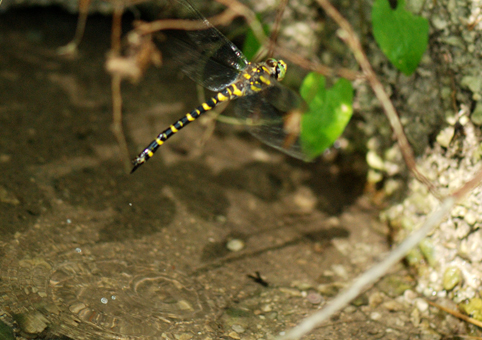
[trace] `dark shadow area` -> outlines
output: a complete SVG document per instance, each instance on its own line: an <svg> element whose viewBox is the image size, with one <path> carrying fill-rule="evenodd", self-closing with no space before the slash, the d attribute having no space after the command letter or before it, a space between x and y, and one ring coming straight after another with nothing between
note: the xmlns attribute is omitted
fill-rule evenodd
<svg viewBox="0 0 482 340"><path fill-rule="evenodd" d="M312 176L304 182L310 187L318 198L318 209L331 215L338 215L342 213L345 208L353 204L363 193L365 187L368 168L362 154L351 154L349 157L345 156L339 156L334 162L326 163L319 159L313 163L303 165L301 167L311 172Z"/></svg>
<svg viewBox="0 0 482 340"><path fill-rule="evenodd" d="M289 168L274 164L256 162L248 164L241 169L230 169L222 171L218 177L221 185L236 188L236 189L249 192L261 199L270 202L279 199L281 193L289 192L294 190L294 185L290 178Z"/></svg>

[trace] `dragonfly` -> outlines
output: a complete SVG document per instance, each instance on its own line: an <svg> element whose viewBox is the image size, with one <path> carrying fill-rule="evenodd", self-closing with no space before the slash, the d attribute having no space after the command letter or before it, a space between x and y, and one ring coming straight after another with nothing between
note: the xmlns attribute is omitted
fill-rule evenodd
<svg viewBox="0 0 482 340"><path fill-rule="evenodd" d="M175 39L169 49L174 58L178 59L182 65L181 69L190 78L204 87L217 93L208 100L175 122L163 131L132 161L133 165L132 173L153 156L156 151L170 138L184 127L215 107L220 103L238 99L235 111L240 118L247 119L251 122L248 128L249 132L264 143L284 152L293 157L306 160L297 136L291 138L292 133L286 129L285 122L288 114L301 106L302 99L292 90L280 84L286 74L287 64L282 60L270 58L263 62L251 63L242 52L186 0L178 0L177 4L184 7L194 19L203 23L204 29L196 31L186 31L187 40Z"/></svg>

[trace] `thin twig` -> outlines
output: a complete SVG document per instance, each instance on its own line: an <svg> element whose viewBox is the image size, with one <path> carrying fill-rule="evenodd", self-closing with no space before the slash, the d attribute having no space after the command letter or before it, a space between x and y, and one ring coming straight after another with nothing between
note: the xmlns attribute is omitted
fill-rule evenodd
<svg viewBox="0 0 482 340"><path fill-rule="evenodd" d="M263 45L268 43L268 38L264 32L261 24L257 19L253 11L244 5L236 1L230 0L219 0L217 1L229 7L219 14L206 19L214 26L220 26L230 24L237 16L242 16L250 27L258 41ZM308 60L300 55L275 45L275 51L281 56L305 69L319 73L326 76L339 76L351 80L362 79L366 76L358 72L342 68L337 70ZM207 28L203 21L195 20L172 19L165 19L152 22L146 22L138 21L134 22L134 27L141 34L151 34L158 31L167 30L201 30Z"/></svg>
<svg viewBox="0 0 482 340"><path fill-rule="evenodd" d="M445 312L450 314L455 317L467 322L471 323L477 326L482 328L482 322L478 320L472 318L457 311L443 306L433 302L429 300L426 300L429 304Z"/></svg>
<svg viewBox="0 0 482 340"><path fill-rule="evenodd" d="M332 315L346 306L355 298L371 285L377 281L384 275L424 238L433 228L439 224L442 220L451 210L455 202L454 197L447 197L441 204L439 208L429 216L421 228L415 231L402 242L398 247L391 251L387 258L359 276L350 286L349 288L338 295L326 307L303 320L299 325L288 331L285 335L278 338L278 340L298 339L312 331Z"/></svg>
<svg viewBox="0 0 482 340"><path fill-rule="evenodd" d="M458 201L462 200L462 198L466 196L468 193L474 189L479 186L482 181L482 169L479 169L479 170L471 180L465 183L465 185L453 192L451 196L452 196Z"/></svg>
<svg viewBox="0 0 482 340"><path fill-rule="evenodd" d="M307 59L300 55L282 47L276 46L275 49L276 53L282 57L296 64L305 69L313 71L323 75L329 77L337 76L345 78L352 81L359 79L365 79L365 74L348 69L343 68L337 69L331 68L316 62L313 62Z"/></svg>
<svg viewBox="0 0 482 340"><path fill-rule="evenodd" d="M111 80L112 102L112 115L113 113L112 131L117 141L124 164L126 172L130 171L129 153L125 136L122 125L122 106L121 83L122 79L120 75L112 75ZM120 54L121 46L121 21L124 8L121 4L114 7L111 36L111 55L116 56Z"/></svg>
<svg viewBox="0 0 482 340"><path fill-rule="evenodd" d="M270 55L273 53L277 40L281 23L282 17L288 3L288 0L281 0L279 5L278 5L276 18L274 23L273 25L273 29L270 38L268 48L268 55Z"/></svg>
<svg viewBox="0 0 482 340"><path fill-rule="evenodd" d="M349 288L341 293L334 299L330 302L328 306L316 313L305 319L297 326L289 331L277 340L299 339L300 337L309 333L335 313L345 307L352 300L383 276L389 269L399 261L424 238L431 232L433 228L439 224L442 220L451 210L454 205L465 197L465 195L482 183L482 169L480 169L471 180L467 182L451 196L444 199L437 210L430 215L422 226L407 237L398 247L391 251L387 258L358 277Z"/></svg>
<svg viewBox="0 0 482 340"><path fill-rule="evenodd" d="M135 29L139 31L142 34L150 34L154 33L158 31L167 30L184 30L188 31L195 30L202 30L207 28L203 21L198 20L178 19L165 19L161 20L157 20L152 22L135 21L134 24ZM215 16L211 17L207 20L215 26L224 25L231 22L241 14L235 12L228 8L221 13Z"/></svg>

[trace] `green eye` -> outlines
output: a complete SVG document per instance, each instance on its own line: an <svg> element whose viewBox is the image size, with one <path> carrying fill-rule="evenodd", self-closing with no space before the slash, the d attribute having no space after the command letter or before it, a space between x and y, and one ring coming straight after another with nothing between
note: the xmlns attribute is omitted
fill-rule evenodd
<svg viewBox="0 0 482 340"><path fill-rule="evenodd" d="M277 77L280 82L284 77L285 77L287 69L287 64L282 60L278 60L278 64L276 68L276 70L278 77Z"/></svg>

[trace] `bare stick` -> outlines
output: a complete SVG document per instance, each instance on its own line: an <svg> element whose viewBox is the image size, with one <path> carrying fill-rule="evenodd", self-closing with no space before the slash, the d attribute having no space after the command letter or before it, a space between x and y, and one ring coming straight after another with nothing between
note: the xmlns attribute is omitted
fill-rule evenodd
<svg viewBox="0 0 482 340"><path fill-rule="evenodd" d="M261 44L267 44L268 39L264 32L261 24L257 19L252 10L237 1L231 0L219 0L217 1L229 7L221 13L207 19L212 25L217 26L227 25L235 18L239 16L243 17L254 33L256 37ZM302 67L327 76L339 76L350 80L361 79L365 77L364 74L347 69L333 69L315 62L310 61L298 54L279 47L275 47L275 51L288 60ZM202 21L196 20L170 19L166 19L147 23L140 21L134 22L134 27L141 34L151 34L158 31L171 29L176 30L199 30L206 29L206 25Z"/></svg>
<svg viewBox="0 0 482 340"><path fill-rule="evenodd" d="M122 125L122 106L121 83L122 79L120 75L112 75L111 81L112 99L112 108L113 116L112 131L117 141L123 161L127 172L130 171L129 155L125 136ZM118 5L114 7L111 37L111 55L116 56L120 54L121 44L120 42L121 38L121 20L124 9L122 5Z"/></svg>
<svg viewBox="0 0 482 340"><path fill-rule="evenodd" d="M390 252L387 258L358 277L348 289L342 292L323 309L306 318L297 326L288 331L285 335L278 338L278 340L298 339L309 333L335 313L345 307L355 298L371 285L377 281L384 275L412 249L436 226L440 223L445 216L449 213L455 202L454 197L448 197L442 203L439 208L429 216L423 226L414 232L403 241L397 248Z"/></svg>
<svg viewBox="0 0 482 340"><path fill-rule="evenodd" d="M482 169L480 169L471 180L467 182L459 189L450 196L444 199L437 210L430 215L422 226L407 237L398 247L391 251L387 258L364 273L357 278L350 287L342 292L334 299L325 308L305 319L297 326L288 331L286 334L278 338L278 340L287 340L298 339L312 331L335 313L349 304L352 300L377 281L393 266L399 261L405 257L408 252L412 249L436 227L451 210L455 203L459 202L463 197L482 183Z"/></svg>

